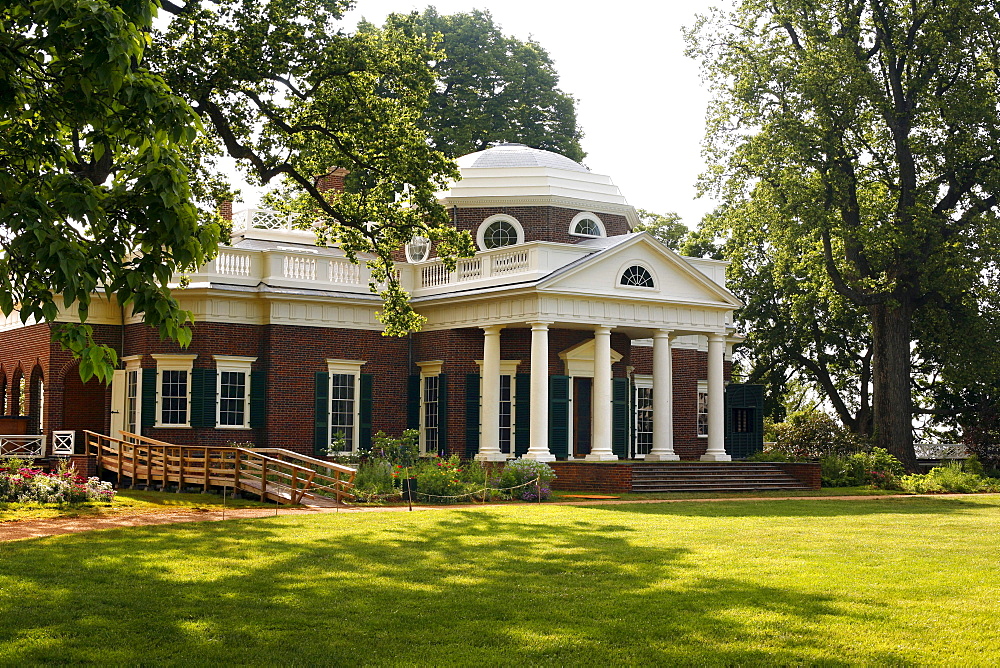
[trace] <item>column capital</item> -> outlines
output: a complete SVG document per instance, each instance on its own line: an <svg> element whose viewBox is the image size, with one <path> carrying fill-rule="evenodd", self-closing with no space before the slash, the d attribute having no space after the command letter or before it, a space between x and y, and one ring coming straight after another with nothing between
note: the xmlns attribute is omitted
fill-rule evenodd
<svg viewBox="0 0 1000 668"><path fill-rule="evenodd" d="M481 328L486 335L494 334L498 334L506 325L489 325L487 326L482 326Z"/></svg>
<svg viewBox="0 0 1000 668"><path fill-rule="evenodd" d="M532 330L544 330L554 323L553 321L531 321L526 324L531 326Z"/></svg>
<svg viewBox="0 0 1000 668"><path fill-rule="evenodd" d="M727 336L723 333L709 333L707 336L709 342L721 343L725 343Z"/></svg>
<svg viewBox="0 0 1000 668"><path fill-rule="evenodd" d="M598 325L594 327L595 334L611 334L613 327L607 325Z"/></svg>
<svg viewBox="0 0 1000 668"><path fill-rule="evenodd" d="M674 330L666 328L662 328L654 331L652 338L657 339L670 339L674 338L675 334Z"/></svg>

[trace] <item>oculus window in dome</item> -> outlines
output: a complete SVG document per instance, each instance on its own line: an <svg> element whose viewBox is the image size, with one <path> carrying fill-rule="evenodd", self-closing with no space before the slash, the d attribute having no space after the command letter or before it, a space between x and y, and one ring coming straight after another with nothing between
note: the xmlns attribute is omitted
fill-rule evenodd
<svg viewBox="0 0 1000 668"><path fill-rule="evenodd" d="M510 216L496 215L486 219L481 225L478 231L477 238L479 247L484 250L489 250L524 243L524 232L519 222Z"/></svg>
<svg viewBox="0 0 1000 668"><path fill-rule="evenodd" d="M405 252L407 260L412 263L421 262L425 261L429 256L431 248L430 240L421 236L414 236L409 243L405 244Z"/></svg>
<svg viewBox="0 0 1000 668"><path fill-rule="evenodd" d="M649 270L640 265L630 265L622 274L620 281L621 286L636 287L655 288L653 278Z"/></svg>
<svg viewBox="0 0 1000 668"><path fill-rule="evenodd" d="M606 236L606 231L602 221L595 214L588 212L581 212L574 217L570 224L569 233L575 236L598 237L602 237Z"/></svg>

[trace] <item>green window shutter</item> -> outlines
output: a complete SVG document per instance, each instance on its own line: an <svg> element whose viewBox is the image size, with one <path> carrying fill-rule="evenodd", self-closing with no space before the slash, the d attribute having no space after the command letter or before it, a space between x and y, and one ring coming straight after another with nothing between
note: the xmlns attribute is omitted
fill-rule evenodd
<svg viewBox="0 0 1000 668"><path fill-rule="evenodd" d="M569 457L569 422L570 418L569 391L570 378L566 376L549 376L549 450L556 458L565 459Z"/></svg>
<svg viewBox="0 0 1000 668"><path fill-rule="evenodd" d="M141 399L141 427L152 427L156 422L156 403L158 374L156 369L142 369L141 374L141 386L142 390Z"/></svg>
<svg viewBox="0 0 1000 668"><path fill-rule="evenodd" d="M629 406L630 382L628 378L612 378L612 451L621 459L628 459L628 449L630 429Z"/></svg>
<svg viewBox="0 0 1000 668"><path fill-rule="evenodd" d="M266 373L262 370L255 370L250 373L250 398L249 407L250 411L249 422L251 428L262 428L265 426L266 410Z"/></svg>
<svg viewBox="0 0 1000 668"><path fill-rule="evenodd" d="M370 450L372 446L372 394L373 378L371 374L360 374L360 381L359 430L359 450Z"/></svg>
<svg viewBox="0 0 1000 668"><path fill-rule="evenodd" d="M421 379L419 375L409 375L407 381L407 429L420 429L420 385Z"/></svg>
<svg viewBox="0 0 1000 668"><path fill-rule="evenodd" d="M191 427L216 427L216 369L192 369L190 373L191 390L190 421Z"/></svg>
<svg viewBox="0 0 1000 668"><path fill-rule="evenodd" d="M443 456L447 456L449 452L448 441L448 378L447 374L441 373L438 377L438 385L439 389L438 398L438 440L439 454Z"/></svg>
<svg viewBox="0 0 1000 668"><path fill-rule="evenodd" d="M732 457L739 459L747 457L763 449L763 417L764 385L730 384L725 387L725 407L724 411L725 423L725 449ZM733 414L738 410L747 412L750 424L748 431L737 432Z"/></svg>
<svg viewBox="0 0 1000 668"><path fill-rule="evenodd" d="M316 372L315 377L315 406L314 443L314 454L324 454L329 446L329 417L330 405L329 394L330 376L328 372Z"/></svg>
<svg viewBox="0 0 1000 668"><path fill-rule="evenodd" d="M478 453L480 433L480 374L466 374L465 385L465 435L466 447L465 456L470 459Z"/></svg>
<svg viewBox="0 0 1000 668"><path fill-rule="evenodd" d="M530 445L530 374L516 374L515 379L515 416L514 451L515 456L521 456L528 452Z"/></svg>

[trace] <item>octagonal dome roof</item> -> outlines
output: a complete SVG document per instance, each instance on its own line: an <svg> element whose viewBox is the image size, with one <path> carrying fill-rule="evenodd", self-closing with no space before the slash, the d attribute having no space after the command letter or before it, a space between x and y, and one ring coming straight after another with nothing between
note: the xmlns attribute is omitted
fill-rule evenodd
<svg viewBox="0 0 1000 668"><path fill-rule="evenodd" d="M484 150L459 157L456 162L461 169L472 168L507 168L530 167L544 167L581 172L589 172L588 168L560 154L542 149L532 148L520 143L503 143Z"/></svg>

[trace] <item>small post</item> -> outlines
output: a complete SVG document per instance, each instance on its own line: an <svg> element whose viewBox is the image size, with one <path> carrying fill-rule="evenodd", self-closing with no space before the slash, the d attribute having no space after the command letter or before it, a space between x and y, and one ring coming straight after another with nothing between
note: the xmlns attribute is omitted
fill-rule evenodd
<svg viewBox="0 0 1000 668"><path fill-rule="evenodd" d="M536 488L538 500L538 503L541 503L541 487L540 476L536 477Z"/></svg>
<svg viewBox="0 0 1000 668"><path fill-rule="evenodd" d="M223 489L223 500L222 519L225 520L226 504L226 492L227 488L224 484Z"/></svg>

